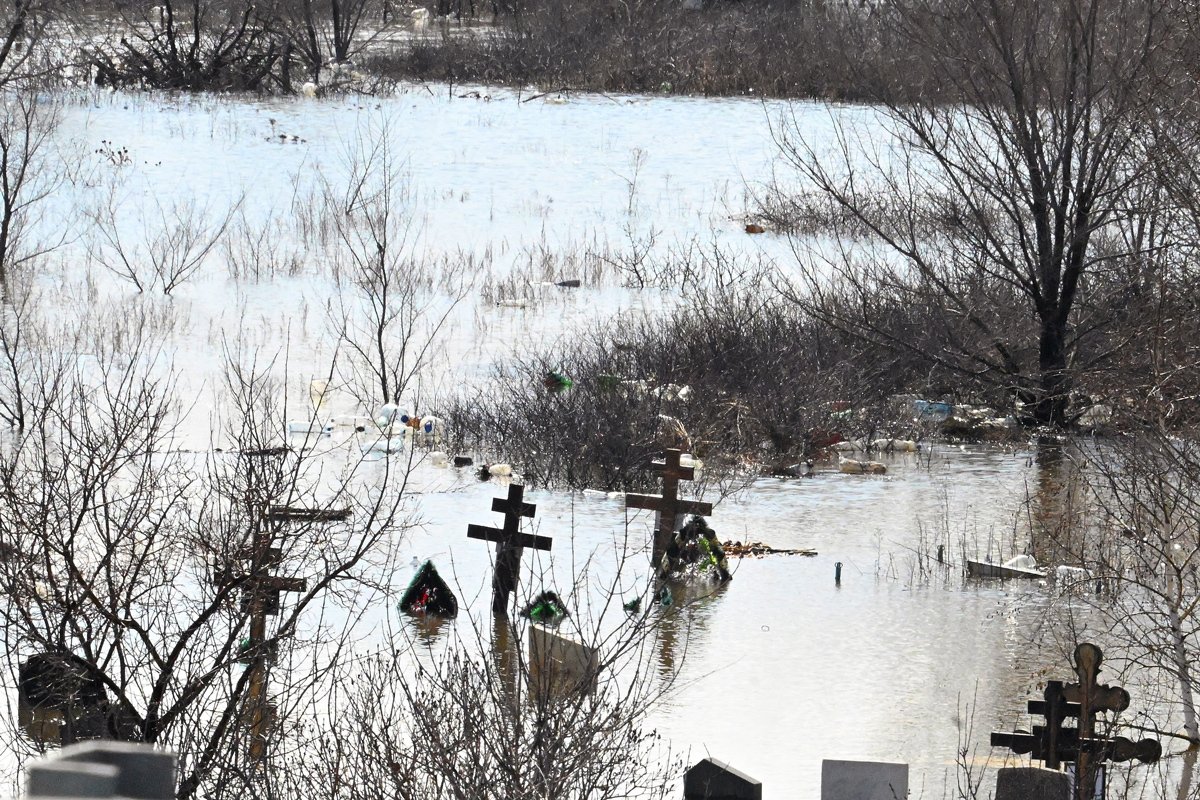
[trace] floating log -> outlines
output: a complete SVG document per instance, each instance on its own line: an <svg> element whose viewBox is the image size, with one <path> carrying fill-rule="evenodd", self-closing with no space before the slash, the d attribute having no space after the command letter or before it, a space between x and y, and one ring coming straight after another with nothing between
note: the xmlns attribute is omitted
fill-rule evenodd
<svg viewBox="0 0 1200 800"><path fill-rule="evenodd" d="M267 516L272 519L281 520L290 520L312 522L326 522L343 521L349 519L352 514L352 509L348 508L335 509L331 508L323 509L315 509L276 505L271 505L268 509Z"/></svg>

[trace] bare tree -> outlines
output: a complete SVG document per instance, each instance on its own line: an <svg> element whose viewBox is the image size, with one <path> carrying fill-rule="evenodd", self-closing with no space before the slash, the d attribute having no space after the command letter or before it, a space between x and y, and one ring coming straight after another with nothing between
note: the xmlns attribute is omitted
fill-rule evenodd
<svg viewBox="0 0 1200 800"><path fill-rule="evenodd" d="M1082 481L1101 513L1075 514L1074 525L1086 534L1077 538L1076 555L1085 572L1064 574L1065 589L1083 590L1077 594L1101 612L1120 644L1124 656L1153 686L1156 678L1165 689L1164 706L1179 714L1184 738L1194 745L1200 743L1200 723L1195 666L1198 653L1195 642L1200 626L1200 508L1196 495L1200 480L1200 455L1194 441L1170 436L1160 431L1097 444L1079 451L1086 469L1077 470L1076 481Z"/></svg>
<svg viewBox="0 0 1200 800"><path fill-rule="evenodd" d="M52 137L58 121L59 108L56 102L41 97L31 88L6 92L0 111L0 288L6 291L9 278L23 265L49 253L68 240L72 235L64 225L52 233L37 228L44 215L47 201L63 183L62 171L57 168L59 154L53 152Z"/></svg>
<svg viewBox="0 0 1200 800"><path fill-rule="evenodd" d="M292 52L298 56L313 81L320 81L322 71L327 65L344 65L387 30L385 13L382 24L366 25L374 19L375 3L371 0L286 0L279 5L280 26L287 31Z"/></svg>
<svg viewBox="0 0 1200 800"><path fill-rule="evenodd" d="M13 745L26 750L65 738L112 737L164 744L182 753L178 797L242 792L270 770L255 769L279 756L267 745L298 708L330 690L324 683L356 634L355 622L389 580L388 533L403 522L396 512L403 483L390 463L372 467L372 491L363 492L356 446L335 470L321 454L283 447L280 387L268 374L272 364L256 365L248 357L231 363L227 373L228 415L221 426L226 447L198 452L178 449L175 427L179 414L169 370L155 369L154 338L136 339L118 358L70 363L58 394L27 403L28 429L10 441L0 460L1 619L12 669L6 686L32 698L44 726ZM70 680L37 665L67 665ZM303 513L280 517L279 507L302 507Z"/></svg>
<svg viewBox="0 0 1200 800"><path fill-rule="evenodd" d="M1171 5L1157 0L1069 0L939 4L922 0L895 0L886 4L895 45L920 54L944 83L923 93L884 93L878 124L857 135L849 123L837 120L832 161L821 142L803 133L796 122L780 133L781 150L819 197L843 213L854 229L830 255L808 259L802 300L828 323L887 347L918 352L929 364L971 381L999 386L1025 402L1037 423L1060 425L1070 422L1070 398L1076 376L1112 354L1101 348L1090 364L1080 360L1081 343L1097 332L1082 300L1089 275L1117 253L1095 247L1096 239L1119 221L1128 192L1150 175L1143 137L1162 97L1172 96ZM946 330L928 338L888 328L888 307L928 309ZM869 141L882 130L883 142Z"/></svg>
<svg viewBox="0 0 1200 800"><path fill-rule="evenodd" d="M333 242L330 254L336 276L352 289L331 300L327 311L332 329L346 355L341 362L346 384L367 409L383 403L399 403L433 355L438 334L445 329L458 302L465 296L466 280L454 268L439 272L422 262L415 250L410 209L401 164L390 141L392 127L385 122L376 132L351 144L344 187L326 186L325 201Z"/></svg>
<svg viewBox="0 0 1200 800"><path fill-rule="evenodd" d="M133 284L139 293L153 287L156 279L164 294L168 295L195 276L221 242L231 222L241 207L241 198L237 199L219 216L210 219L208 209L199 207L193 199L174 202L168 206L156 197L154 201L156 215L139 214L142 230L140 240L130 241L129 222L121 212L122 201L119 184L114 184L102 202L88 213L93 224L90 254L97 262L115 275Z"/></svg>
<svg viewBox="0 0 1200 800"><path fill-rule="evenodd" d="M395 633L404 644L367 659L356 683L347 683L338 700L343 713L329 717L319 741L323 758L297 753L286 793L326 799L386 797L449 800L492 800L666 798L675 796L683 764L647 721L661 699L672 689L679 665L670 650L680 632L673 629L688 612L686 607L650 608L627 616L614 593L601 591L583 624L568 616L556 632L595 650L596 658L574 660L562 650L552 660L527 639L543 628L525 618L477 620L440 632L436 620L412 619ZM596 589L581 578L570 603Z"/></svg>
<svg viewBox="0 0 1200 800"><path fill-rule="evenodd" d="M92 66L99 84L199 91L206 90L259 90L277 87L285 38L275 29L272 19L261 11L257 4L244 0L228 3L211 0L165 0L160 4L136 10L120 6L118 13L123 24L116 41L106 41L91 49Z"/></svg>

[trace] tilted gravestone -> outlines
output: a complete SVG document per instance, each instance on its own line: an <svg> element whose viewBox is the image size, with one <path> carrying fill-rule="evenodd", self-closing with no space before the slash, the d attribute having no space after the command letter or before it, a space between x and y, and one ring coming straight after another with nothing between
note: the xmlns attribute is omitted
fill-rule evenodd
<svg viewBox="0 0 1200 800"><path fill-rule="evenodd" d="M908 793L908 765L899 763L834 760L823 760L822 765L822 777L821 800L905 800Z"/></svg>
<svg viewBox="0 0 1200 800"><path fill-rule="evenodd" d="M493 613L499 616L507 616L509 596L517 586L522 553L525 547L547 551L552 547L551 537L523 534L520 530L521 517L535 517L536 506L523 501L524 485L514 483L509 486L508 498L493 498L492 511L506 515L504 525L501 529L472 524L468 526L468 537L497 543L497 547L493 581Z"/></svg>
<svg viewBox="0 0 1200 800"><path fill-rule="evenodd" d="M720 761L706 757L687 771L684 782L684 800L762 800L762 783Z"/></svg>
<svg viewBox="0 0 1200 800"><path fill-rule="evenodd" d="M531 683L537 693L557 695L563 694L590 693L596 690L600 665L599 650L537 625L530 625L528 635L528 657Z"/></svg>

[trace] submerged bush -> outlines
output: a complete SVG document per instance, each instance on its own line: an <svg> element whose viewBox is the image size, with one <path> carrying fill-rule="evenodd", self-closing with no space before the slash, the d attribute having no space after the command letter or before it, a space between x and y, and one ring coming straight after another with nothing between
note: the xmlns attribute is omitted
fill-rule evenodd
<svg viewBox="0 0 1200 800"><path fill-rule="evenodd" d="M588 336L521 358L499 370L491 386L455 398L446 417L461 446L511 461L530 482L612 490L645 489L654 482L645 465L666 447L680 447L704 459L708 478L722 480L818 457L822 448L844 436L909 435L913 426L911 403L890 404L888 398L904 390L916 370L893 357L862 349L854 339L828 330L777 294L762 300L762 287L700 292L670 313L616 322ZM551 375L569 378L569 389Z"/></svg>

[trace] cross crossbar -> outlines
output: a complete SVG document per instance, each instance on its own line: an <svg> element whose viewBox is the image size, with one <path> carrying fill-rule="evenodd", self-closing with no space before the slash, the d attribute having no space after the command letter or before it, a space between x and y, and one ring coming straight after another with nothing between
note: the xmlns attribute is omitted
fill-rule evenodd
<svg viewBox="0 0 1200 800"><path fill-rule="evenodd" d="M707 502L675 499L672 506L668 506L662 495L626 494L626 507L646 510L661 511L669 507L673 508L676 514L691 514L703 516L709 516L712 512L712 504Z"/></svg>
<svg viewBox="0 0 1200 800"><path fill-rule="evenodd" d="M468 538L500 543L509 543L523 548L527 547L539 550L549 551L552 546L552 537L520 533L511 534L501 529L473 524L469 524L467 534Z"/></svg>
<svg viewBox="0 0 1200 800"><path fill-rule="evenodd" d="M516 503L517 507L513 509L513 502L507 498L493 498L492 503L492 511L498 513L509 514L511 513L523 517L527 517L531 518L535 516L536 505L522 502Z"/></svg>

